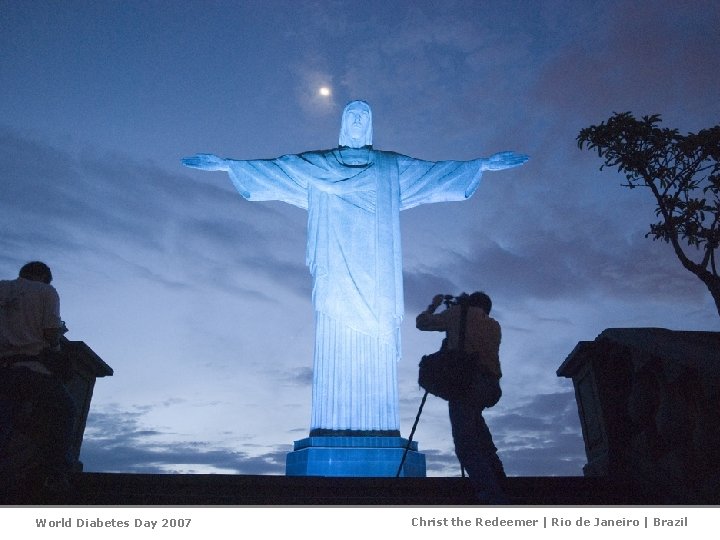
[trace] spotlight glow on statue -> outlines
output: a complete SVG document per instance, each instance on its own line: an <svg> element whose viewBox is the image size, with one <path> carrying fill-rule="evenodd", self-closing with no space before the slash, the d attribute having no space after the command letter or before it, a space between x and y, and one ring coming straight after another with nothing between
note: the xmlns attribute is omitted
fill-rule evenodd
<svg viewBox="0 0 720 540"><path fill-rule="evenodd" d="M477 190L483 171L498 171L523 164L529 158L512 152L503 152L475 160L430 162L372 148L372 112L365 101L352 101L344 109L338 148L264 160L243 160L223 159L211 154L200 154L182 160L185 166L210 171L227 171L238 192L249 201L283 201L309 211L306 262L313 278L313 300L316 322L312 400L311 435L378 435L399 436L397 361L400 357L400 325L404 313L399 212L421 204L466 200Z"/></svg>

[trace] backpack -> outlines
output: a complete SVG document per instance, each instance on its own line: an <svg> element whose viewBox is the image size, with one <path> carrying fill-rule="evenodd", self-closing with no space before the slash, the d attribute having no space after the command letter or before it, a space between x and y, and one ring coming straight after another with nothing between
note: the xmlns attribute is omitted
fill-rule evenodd
<svg viewBox="0 0 720 540"><path fill-rule="evenodd" d="M466 397L473 387L479 372L478 353L464 352L464 346L468 305L462 305L459 344L458 349L450 349L444 345L438 352L423 356L419 364L418 384L428 392L445 400L451 401L460 400Z"/></svg>

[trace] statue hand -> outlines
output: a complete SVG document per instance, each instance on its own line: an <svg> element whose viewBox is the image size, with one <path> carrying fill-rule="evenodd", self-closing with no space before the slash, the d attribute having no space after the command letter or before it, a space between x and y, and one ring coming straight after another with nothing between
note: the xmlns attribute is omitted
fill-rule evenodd
<svg viewBox="0 0 720 540"><path fill-rule="evenodd" d="M229 168L225 160L213 154L198 154L194 156L183 158L182 161L183 165L193 168L209 171L227 171Z"/></svg>
<svg viewBox="0 0 720 540"><path fill-rule="evenodd" d="M497 171L518 166L523 164L530 158L526 155L517 153L510 151L506 151L497 153L487 158L483 164L483 170Z"/></svg>

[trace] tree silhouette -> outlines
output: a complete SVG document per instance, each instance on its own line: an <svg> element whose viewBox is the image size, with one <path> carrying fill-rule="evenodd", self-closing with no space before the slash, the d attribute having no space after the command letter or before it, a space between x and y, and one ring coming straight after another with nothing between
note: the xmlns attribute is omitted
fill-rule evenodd
<svg viewBox="0 0 720 540"><path fill-rule="evenodd" d="M582 129L577 138L578 147L596 151L605 162L600 168L615 167L626 176L628 188L648 188L655 198L657 222L650 224L650 231L644 236L663 240L671 245L681 264L700 279L710 291L720 316L720 282L716 254L720 240L720 125L682 136L677 129L660 128L661 119L659 115L645 116L638 121L629 112L615 113L605 122Z"/></svg>

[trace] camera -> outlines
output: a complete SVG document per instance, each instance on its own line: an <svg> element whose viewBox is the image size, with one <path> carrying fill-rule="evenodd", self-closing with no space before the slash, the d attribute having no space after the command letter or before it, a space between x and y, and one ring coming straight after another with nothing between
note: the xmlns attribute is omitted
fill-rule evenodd
<svg viewBox="0 0 720 540"><path fill-rule="evenodd" d="M461 305L467 302L470 296L466 293L462 293L461 295L455 296L447 294L443 296L443 302L447 308L453 305Z"/></svg>

